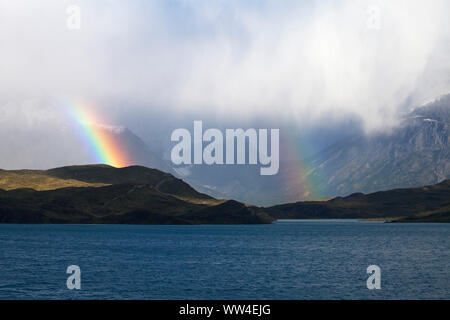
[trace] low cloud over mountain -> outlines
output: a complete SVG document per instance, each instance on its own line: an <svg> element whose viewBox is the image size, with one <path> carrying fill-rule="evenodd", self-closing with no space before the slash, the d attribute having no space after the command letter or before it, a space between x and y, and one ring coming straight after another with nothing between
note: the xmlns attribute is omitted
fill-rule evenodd
<svg viewBox="0 0 450 320"><path fill-rule="evenodd" d="M72 2L51 0L39 1L10 1L0 0L0 37L5 45L0 52L0 108L8 107L8 101L21 102L29 98L74 97L94 101L103 114L138 119L155 115L171 118L176 114L201 116L201 120L212 117L243 118L268 117L272 119L289 120L303 127L318 122L324 115L338 118L352 116L360 118L366 131L382 130L396 124L399 112L409 105L416 105L450 91L450 64L448 60L450 32L448 16L450 5L448 1L313 1L164 1L75 1L81 11L81 28L77 30L67 29L67 7ZM29 112L40 112L35 108Z"/></svg>

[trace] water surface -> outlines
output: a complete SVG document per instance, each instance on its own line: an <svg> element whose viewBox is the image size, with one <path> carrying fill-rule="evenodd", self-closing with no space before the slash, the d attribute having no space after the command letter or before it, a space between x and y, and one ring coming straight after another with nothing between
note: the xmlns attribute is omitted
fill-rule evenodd
<svg viewBox="0 0 450 320"><path fill-rule="evenodd" d="M18 225L0 224L0 299L450 299L450 279L448 270L450 266L450 224L410 224L332 220L328 221L283 221L270 225L143 226L131 225ZM366 267L373 264L380 266L382 290L367 290L366 285ZM81 267L81 290L68 290L66 286L66 267L73 264Z"/></svg>

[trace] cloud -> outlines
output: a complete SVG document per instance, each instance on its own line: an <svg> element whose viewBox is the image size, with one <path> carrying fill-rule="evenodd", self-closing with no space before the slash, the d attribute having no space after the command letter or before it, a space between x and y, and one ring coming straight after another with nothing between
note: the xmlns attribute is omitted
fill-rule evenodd
<svg viewBox="0 0 450 320"><path fill-rule="evenodd" d="M120 112L137 113L198 113L239 118L266 117L285 119L302 124L313 124L324 117L356 116L361 118L365 129L369 132L395 124L399 113L406 108L450 91L449 72L450 27L446 13L450 12L450 3L446 1L282 1L51 1L0 0L0 99L5 102L1 108L8 108L6 101L53 97L74 97L94 100L104 107L119 102L131 107ZM81 7L82 21L81 30L68 30L66 8L70 3Z"/></svg>

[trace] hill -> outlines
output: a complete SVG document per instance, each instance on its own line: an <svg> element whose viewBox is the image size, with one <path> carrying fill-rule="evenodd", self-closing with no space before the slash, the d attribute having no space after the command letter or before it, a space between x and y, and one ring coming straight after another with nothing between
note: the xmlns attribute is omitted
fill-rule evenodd
<svg viewBox="0 0 450 320"><path fill-rule="evenodd" d="M30 188L38 191L53 190L66 187L98 187L108 185L103 183L89 183L72 179L62 179L48 175L44 171L34 170L16 170L12 171L0 170L0 189L6 190L10 190L24 188Z"/></svg>
<svg viewBox="0 0 450 320"><path fill-rule="evenodd" d="M136 166L119 168L103 165L89 165L64 167L42 171L34 170L0 171L0 223L115 223L138 224L249 224L270 223L277 219L382 219L401 222L450 222L450 179L437 184L424 187L395 189L368 194L356 193L346 197L337 197L327 201L308 201L285 204L264 208L257 207L232 200L219 200L198 192L185 182L159 170Z"/></svg>
<svg viewBox="0 0 450 320"><path fill-rule="evenodd" d="M235 202L230 207L230 201L218 200L196 191L183 181L161 171L138 166L116 168L104 165L89 165L65 167L42 171L22 170L21 171L0 171L0 222L7 223L122 223L145 224L249 223L269 223L274 220L258 208ZM224 206L228 209L225 213Z"/></svg>
<svg viewBox="0 0 450 320"><path fill-rule="evenodd" d="M212 197L198 192L183 181L174 177L173 175L154 169L147 168L142 166L133 166L122 168L117 168L106 165L85 165L81 166L71 166L58 168L47 170L0 170L0 189L6 190L10 190L22 188L27 188L40 191L54 190L69 187L100 187L119 184L145 184L151 186L160 191L183 199L197 202L210 201L214 200Z"/></svg>
<svg viewBox="0 0 450 320"><path fill-rule="evenodd" d="M377 192L369 194L355 193L346 197L337 197L327 201L310 201L279 205L270 207L264 210L277 219L327 219L338 218L345 219L349 218L360 219L385 219L397 221L412 222L450 222L450 180L446 180L438 184L417 188L408 188Z"/></svg>

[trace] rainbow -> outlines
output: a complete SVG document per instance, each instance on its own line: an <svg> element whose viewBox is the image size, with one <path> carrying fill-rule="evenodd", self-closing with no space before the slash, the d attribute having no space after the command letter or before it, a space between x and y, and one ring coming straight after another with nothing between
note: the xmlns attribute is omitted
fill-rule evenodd
<svg viewBox="0 0 450 320"><path fill-rule="evenodd" d="M283 151L284 157L289 160L289 164L285 172L282 172L282 180L284 183L284 187L287 193L292 197L294 197L298 200L317 200L325 198L326 193L321 186L320 182L321 178L308 173L313 166L304 156L306 150L309 150L307 141L303 141L297 137L290 135L285 135L282 142L284 146Z"/></svg>
<svg viewBox="0 0 450 320"><path fill-rule="evenodd" d="M71 102L69 107L69 111L71 116L78 125L83 136L90 146L95 156L97 163L107 164L116 167L125 167L132 164L126 152L126 146L122 146L109 132L104 124L106 121L100 121L100 117L94 112L94 108L86 103L75 103Z"/></svg>
<svg viewBox="0 0 450 320"><path fill-rule="evenodd" d="M107 164L115 167L124 167L132 165L133 163L125 145L116 139L111 134L106 125L111 122L105 120L105 117L99 117L95 111L97 108L84 102L75 102L71 101L68 107L71 118L74 119L79 128L84 139L91 148L94 154L97 163ZM313 175L307 174L312 165L302 156L308 148L307 143L291 135L286 135L282 141L284 157L290 161L287 169L280 171L280 176L283 183L285 192L298 200L315 199L320 199L324 197L325 191L319 182L322 178Z"/></svg>

